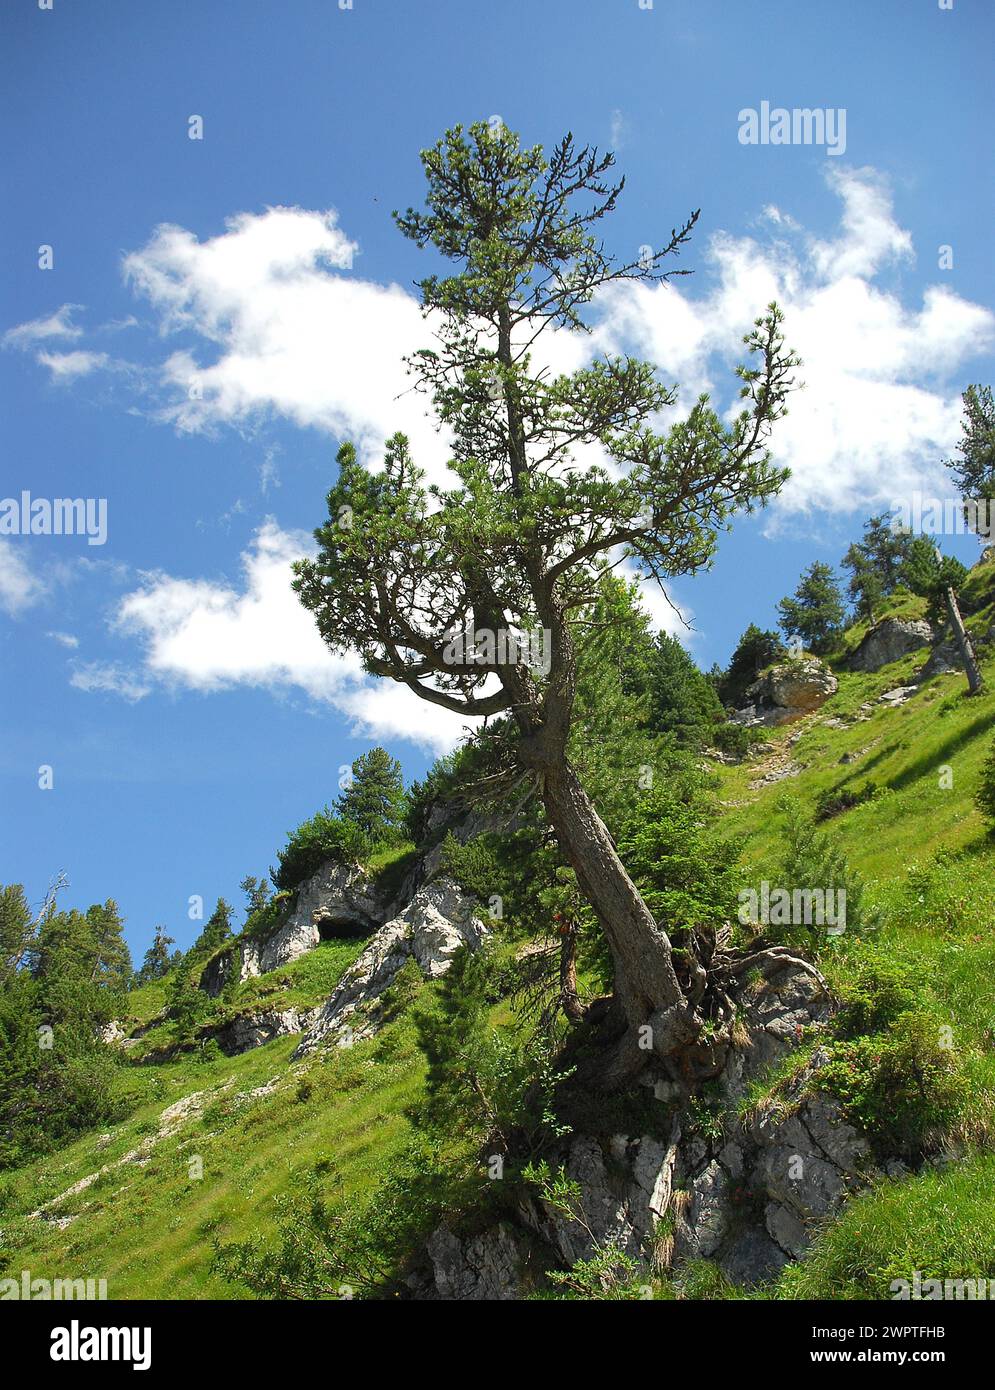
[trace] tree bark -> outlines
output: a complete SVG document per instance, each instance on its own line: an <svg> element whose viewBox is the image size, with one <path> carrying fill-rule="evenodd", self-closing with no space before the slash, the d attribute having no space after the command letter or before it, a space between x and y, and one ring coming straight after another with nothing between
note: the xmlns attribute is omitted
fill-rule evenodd
<svg viewBox="0 0 995 1390"><path fill-rule="evenodd" d="M983 683L972 641L966 629L960 611L954 587L947 587L945 595L945 599L948 617L968 680L969 693L973 695L981 693Z"/></svg>
<svg viewBox="0 0 995 1390"><path fill-rule="evenodd" d="M614 995L616 1014L622 1025L615 1055L606 1060L605 1073L618 1082L634 1074L653 1052L667 1057L697 1036L700 1025L676 975L669 938L647 907L619 857L609 833L569 762L543 768L543 798L548 817L581 889L601 923L611 950L615 969Z"/></svg>
<svg viewBox="0 0 995 1390"><path fill-rule="evenodd" d="M571 919L564 928L560 946L560 1004L566 1019L575 1023L582 1019L585 1011L578 994L576 958L577 931L575 922Z"/></svg>

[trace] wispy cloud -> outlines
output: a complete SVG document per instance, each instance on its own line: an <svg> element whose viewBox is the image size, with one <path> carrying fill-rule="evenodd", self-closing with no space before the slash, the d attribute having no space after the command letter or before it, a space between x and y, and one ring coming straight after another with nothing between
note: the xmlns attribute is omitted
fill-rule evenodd
<svg viewBox="0 0 995 1390"><path fill-rule="evenodd" d="M0 340L5 347L28 348L41 341L56 338L75 340L82 335L83 330L72 323L72 314L84 306L67 303L51 314L28 321L7 330Z"/></svg>
<svg viewBox="0 0 995 1390"><path fill-rule="evenodd" d="M0 537L0 608L10 616L17 617L41 600L48 591L48 585L30 567L21 549L8 539Z"/></svg>
<svg viewBox="0 0 995 1390"><path fill-rule="evenodd" d="M49 368L56 380L65 380L87 375L96 370L107 366L110 360L106 353L83 350L76 350L64 353L40 352L36 356L39 363Z"/></svg>
<svg viewBox="0 0 995 1390"><path fill-rule="evenodd" d="M69 683L75 688L88 693L97 692L113 694L131 703L135 703L150 694L153 687L142 675L121 664L94 662L74 665Z"/></svg>

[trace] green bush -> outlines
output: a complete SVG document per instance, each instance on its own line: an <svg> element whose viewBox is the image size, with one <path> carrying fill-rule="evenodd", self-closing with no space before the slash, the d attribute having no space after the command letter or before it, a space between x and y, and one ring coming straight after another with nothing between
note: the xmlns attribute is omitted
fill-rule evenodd
<svg viewBox="0 0 995 1390"><path fill-rule="evenodd" d="M842 1004L834 1020L834 1029L840 1037L850 1038L881 1032L891 1027L903 1014L921 1010L926 1003L924 983L912 966L889 957L883 953L874 953L870 959L861 961L850 977L837 982L837 990L842 997Z"/></svg>
<svg viewBox="0 0 995 1390"><path fill-rule="evenodd" d="M878 789L874 781L868 780L858 789L846 788L829 788L820 793L815 804L815 820L824 821L864 803L873 798Z"/></svg>
<svg viewBox="0 0 995 1390"><path fill-rule="evenodd" d="M713 745L727 755L742 758L758 745L765 741L765 735L759 728L752 728L733 722L717 724L710 732L710 738Z"/></svg>
<svg viewBox="0 0 995 1390"><path fill-rule="evenodd" d="M342 862L359 859L368 854L372 847L365 833L354 824L343 820L326 807L291 832L286 846L279 856L279 866L274 875L275 886L281 890L292 891L317 871L323 862L330 860Z"/></svg>
<svg viewBox="0 0 995 1390"><path fill-rule="evenodd" d="M995 743L994 741L982 768L981 780L976 800L978 807L986 821L992 834L995 834Z"/></svg>
<svg viewBox="0 0 995 1390"><path fill-rule="evenodd" d="M848 1120L876 1141L883 1152L917 1158L938 1147L960 1118L967 1081L962 1055L954 1051L948 1031L933 1015L918 1012L899 1015L886 1033L833 1044L830 1061L815 1073L815 1085L840 1099Z"/></svg>

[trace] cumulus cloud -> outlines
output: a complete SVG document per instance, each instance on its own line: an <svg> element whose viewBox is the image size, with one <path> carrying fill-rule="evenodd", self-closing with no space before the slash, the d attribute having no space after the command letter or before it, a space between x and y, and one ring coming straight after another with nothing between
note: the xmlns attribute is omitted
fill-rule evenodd
<svg viewBox="0 0 995 1390"><path fill-rule="evenodd" d="M995 315L940 284L927 287L919 307L907 308L895 292L875 283L876 275L912 257L911 237L895 221L886 183L874 170L832 169L826 178L843 203L839 236L822 240L809 237L790 216L768 206L763 216L778 232L773 242L719 233L711 239L706 259L713 274L709 292L693 299L674 284L617 286L597 335L605 346L619 348L632 343L685 386L685 397L706 389L721 401L727 367L758 312L773 298L784 308L787 340L802 355L805 386L790 402L790 413L777 427L773 444L777 461L792 468L792 477L772 509L772 526L792 515L850 511L888 505L914 491L936 489L942 478L941 460L950 453L958 437L961 408L958 370L968 358L987 351L995 338Z"/></svg>
<svg viewBox="0 0 995 1390"><path fill-rule="evenodd" d="M995 316L939 283L928 287L919 306L908 307L878 277L913 258L912 238L895 217L888 184L875 170L831 167L825 177L841 204L837 234L813 237L784 208L762 208L763 237L716 232L704 252L704 294L686 281L650 285L628 281L603 294L593 307L593 337L585 340L559 331L545 335L544 354L553 370L571 370L592 351L641 352L659 364L663 377L681 383L683 410L705 389L726 405L743 334L772 298L784 307L789 341L803 356L805 385L775 436L776 453L794 475L772 513L776 516L872 507L939 480L938 462L956 441L960 408L956 371L966 359L987 349L995 336ZM269 412L356 442L363 457L374 462L386 435L401 428L411 436L415 457L435 477L444 469L447 443L424 413L424 399L412 393L401 358L426 342L430 331L412 293L353 275L354 244L339 227L336 213L283 207L232 218L223 234L203 242L179 226L160 227L145 247L126 258L125 273L159 313L163 334L182 327L200 336L208 352L179 349L159 364L169 399L161 414L183 431L240 423Z"/></svg>
<svg viewBox="0 0 995 1390"><path fill-rule="evenodd" d="M138 637L144 645L144 667L135 684L153 682L206 692L247 685L287 691L296 689L341 711L352 720L357 731L375 736L404 738L439 751L453 747L461 735L464 722L391 682L369 680L355 655L334 656L319 636L313 620L291 589L291 561L313 551L313 543L304 533L283 531L271 520L259 529L249 550L242 557L243 582L239 585L150 574L139 588L124 596L117 610L115 626L122 633Z"/></svg>
<svg viewBox="0 0 995 1390"><path fill-rule="evenodd" d="M216 349L213 362L184 349L171 354L162 366L163 379L173 397L161 414L183 431L203 430L219 422L242 423L270 410L299 425L353 438L363 456L372 458L392 431L402 427L411 437L416 456L432 465L445 451L425 413L424 399L412 397L402 358L426 342L426 330L416 298L396 285L385 286L349 275L356 246L338 227L336 213L277 207L257 216L243 214L230 220L224 233L203 243L179 226L161 226L146 247L125 258L125 276L155 307L164 333L181 328L193 330Z"/></svg>

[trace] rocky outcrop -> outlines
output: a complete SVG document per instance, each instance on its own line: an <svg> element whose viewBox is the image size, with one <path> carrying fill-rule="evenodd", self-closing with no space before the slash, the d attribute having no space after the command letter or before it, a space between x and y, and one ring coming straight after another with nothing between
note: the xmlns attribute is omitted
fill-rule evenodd
<svg viewBox="0 0 995 1390"><path fill-rule="evenodd" d="M888 617L871 628L848 659L848 668L854 671L874 672L916 650L930 644L933 639L933 631L929 623L924 620L917 620Z"/></svg>
<svg viewBox="0 0 995 1390"><path fill-rule="evenodd" d="M822 661L814 657L803 657L771 666L746 691L750 704L734 714L732 720L749 726L760 724L770 726L786 723L818 708L838 689L838 679Z"/></svg>
<svg viewBox="0 0 995 1390"><path fill-rule="evenodd" d="M309 1009L292 1008L281 1010L270 1008L236 1017L222 1027L215 1035L222 1051L227 1055L236 1055L268 1043L281 1036L303 1033L312 1024L321 1007L317 1006Z"/></svg>
<svg viewBox="0 0 995 1390"><path fill-rule="evenodd" d="M818 981L792 965L743 993L740 1002L744 1029L741 1045L730 1053L709 1105L677 1106L673 1084L659 1079L653 1090L661 1105L661 1123L653 1134L575 1134L548 1158L552 1167L563 1167L582 1193L578 1221L532 1197L520 1201L515 1230L476 1232L461 1240L452 1224L436 1232L426 1246L424 1267L411 1281L413 1297L518 1298L527 1265L564 1268L613 1246L639 1263L647 1274L695 1258L713 1259L732 1280L748 1285L771 1277L805 1250L817 1226L839 1209L848 1194L877 1174L867 1141L844 1120L838 1103L811 1083L829 1056L819 1048L786 1092L740 1121L737 1106L752 1081L793 1052L804 1034L824 1028L833 1007ZM518 1264L508 1268L514 1250Z"/></svg>
<svg viewBox="0 0 995 1390"><path fill-rule="evenodd" d="M390 916L391 905L383 903L377 896L371 879L359 865L330 862L322 865L312 877L300 885L292 909L271 935L265 938L240 940L208 961L200 980L200 987L214 997L222 991L233 969L238 969L240 980L267 973L286 964L312 949L327 935L373 931Z"/></svg>
<svg viewBox="0 0 995 1390"><path fill-rule="evenodd" d="M528 1244L522 1233L508 1223L502 1222L477 1235L462 1239L443 1224L429 1237L428 1250L431 1273L412 1284L422 1300L470 1301L505 1301L518 1298L523 1290L523 1270L528 1258Z"/></svg>
<svg viewBox="0 0 995 1390"><path fill-rule="evenodd" d="M947 637L934 646L927 660L916 676L918 682L923 683L937 676L956 670L964 670L956 641L951 637Z"/></svg>
<svg viewBox="0 0 995 1390"><path fill-rule="evenodd" d="M426 978L435 979L448 969L454 952L462 945L478 950L488 930L475 914L473 902L454 881L443 877L420 888L404 910L377 930L363 952L349 968L307 1032L294 1057L305 1055L325 1040L346 1045L375 1033L379 1020L378 1002L407 960L414 960Z"/></svg>

